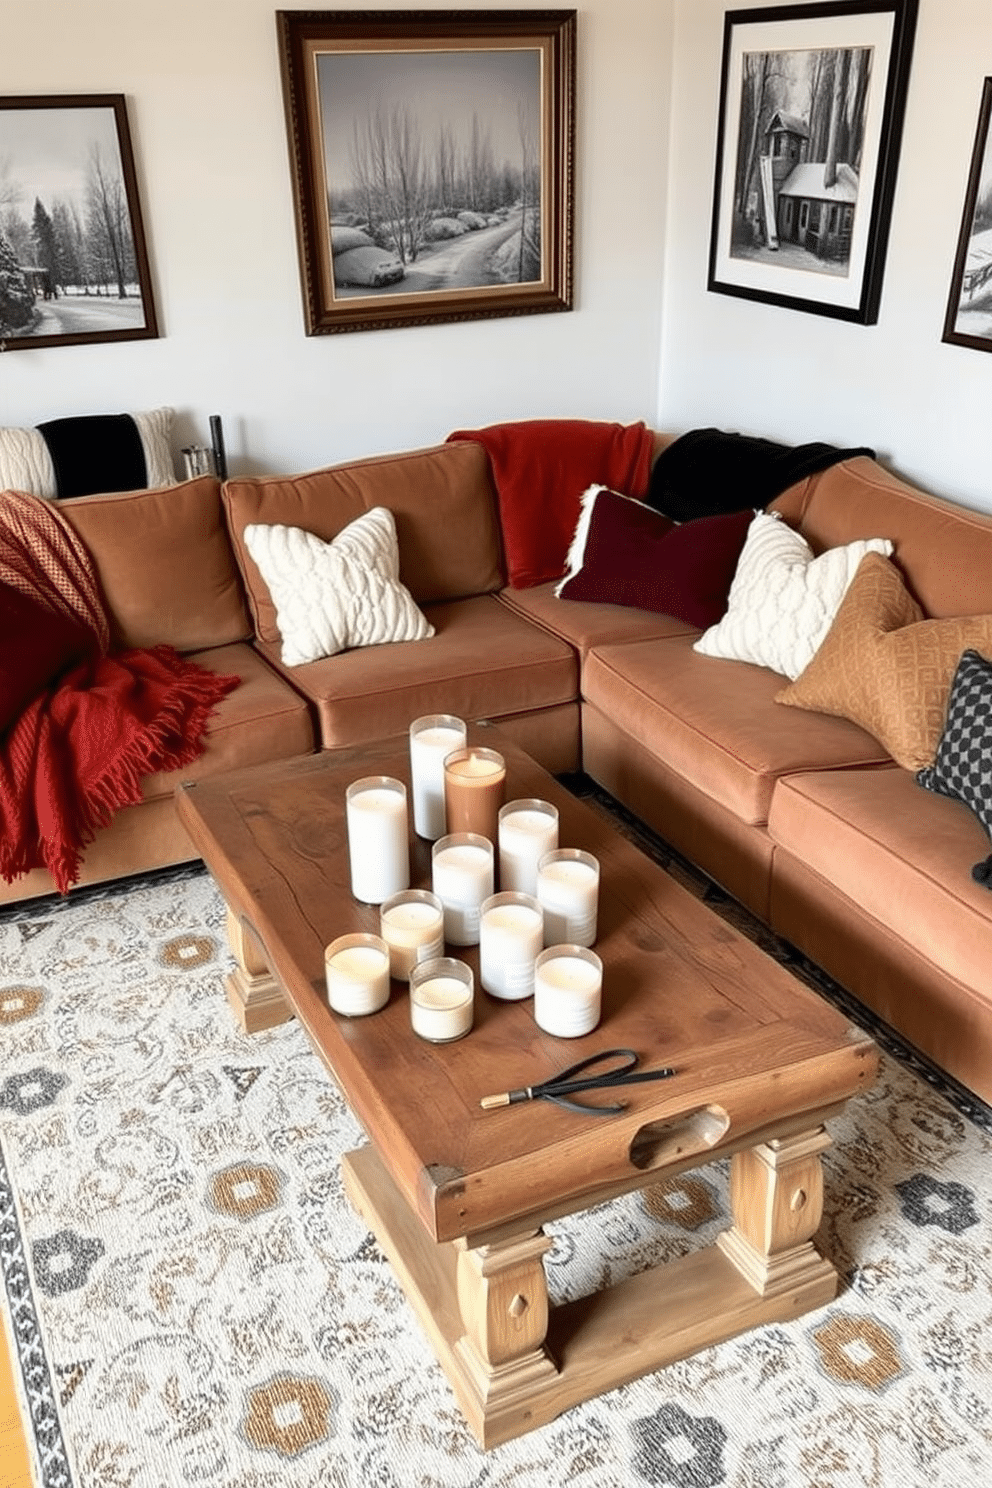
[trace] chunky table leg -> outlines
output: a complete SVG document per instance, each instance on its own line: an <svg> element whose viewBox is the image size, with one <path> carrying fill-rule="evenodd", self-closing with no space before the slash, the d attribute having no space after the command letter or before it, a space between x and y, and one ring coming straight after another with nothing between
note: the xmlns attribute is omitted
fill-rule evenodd
<svg viewBox="0 0 992 1488"><path fill-rule="evenodd" d="M224 980L229 1001L244 1031L253 1034L290 1020L294 1015L278 983L269 970L257 938L248 925L227 908L226 931L230 947L237 963L236 967Z"/></svg>
<svg viewBox="0 0 992 1488"><path fill-rule="evenodd" d="M819 1127L800 1136L771 1140L732 1156L731 1183L734 1224L715 1244L619 1282L606 1290L549 1308L542 1258L551 1243L539 1228L475 1245L465 1239L437 1243L403 1197L372 1147L363 1148L342 1157L346 1193L380 1242L426 1331L478 1443L486 1449L545 1424L569 1407L755 1327L789 1321L834 1299L838 1277L811 1243L822 1213L822 1179L819 1154L830 1140Z"/></svg>
<svg viewBox="0 0 992 1488"><path fill-rule="evenodd" d="M554 1379L558 1371L544 1348L549 1316L547 1287L542 1258L552 1242L540 1230L471 1249L464 1240L454 1242L457 1254L456 1280L458 1303L466 1334L456 1343L456 1353L478 1399L480 1410L491 1431L498 1423L517 1419L517 1430L526 1429L527 1401L539 1384Z"/></svg>
<svg viewBox="0 0 992 1488"><path fill-rule="evenodd" d="M830 1289L822 1300L830 1300L836 1293L837 1277L833 1267L821 1257L811 1241L822 1218L823 1182L820 1154L831 1143L824 1127L792 1137L772 1140L733 1155L731 1169L731 1202L735 1225L718 1238L718 1245L761 1296L770 1297L819 1281Z"/></svg>

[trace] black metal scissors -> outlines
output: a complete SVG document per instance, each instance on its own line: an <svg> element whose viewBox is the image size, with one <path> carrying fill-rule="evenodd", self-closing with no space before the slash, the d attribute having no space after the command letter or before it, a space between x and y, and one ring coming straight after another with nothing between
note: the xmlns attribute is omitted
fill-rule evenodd
<svg viewBox="0 0 992 1488"><path fill-rule="evenodd" d="M482 1098L480 1105L486 1110L536 1099L546 1099L568 1110L583 1114L608 1115L618 1114L626 1108L623 1104L600 1105L575 1100L570 1097L587 1090L614 1087L672 1077L677 1072L670 1067L631 1074L638 1062L638 1055L630 1049L613 1049L594 1054L538 1084ZM605 1065L610 1067L597 1074L577 1079L582 1073Z"/></svg>

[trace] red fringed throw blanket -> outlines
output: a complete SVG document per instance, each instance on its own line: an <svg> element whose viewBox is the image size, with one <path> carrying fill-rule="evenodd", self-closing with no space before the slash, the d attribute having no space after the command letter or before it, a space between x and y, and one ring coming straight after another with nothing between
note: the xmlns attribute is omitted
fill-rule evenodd
<svg viewBox="0 0 992 1488"><path fill-rule="evenodd" d="M509 584L516 589L530 587L561 578L580 513L581 498L591 484L600 484L637 499L648 491L654 440L644 423L627 425L593 420L537 419L493 425L479 430L460 430L448 435L448 441L469 440L482 444L489 456L497 493Z"/></svg>
<svg viewBox="0 0 992 1488"><path fill-rule="evenodd" d="M141 801L141 779L150 773L181 768L201 755L206 724L217 703L238 685L240 678L215 674L183 658L168 645L109 654L110 631L91 558L73 528L53 504L9 490L0 496L0 872L7 883L36 867L46 867L62 894L78 879L81 851L118 808Z"/></svg>

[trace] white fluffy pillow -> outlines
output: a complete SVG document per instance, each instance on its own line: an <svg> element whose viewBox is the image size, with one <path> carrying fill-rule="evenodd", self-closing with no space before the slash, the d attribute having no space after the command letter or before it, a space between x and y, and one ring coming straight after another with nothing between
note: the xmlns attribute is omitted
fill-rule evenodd
<svg viewBox="0 0 992 1488"><path fill-rule="evenodd" d="M304 529L280 525L248 524L244 530L245 543L271 593L282 638L282 662L293 667L354 647L430 638L435 632L399 579L399 555L394 519L388 508L376 507L359 516L328 543Z"/></svg>
<svg viewBox="0 0 992 1488"><path fill-rule="evenodd" d="M0 490L14 490L49 499L56 499L58 492L56 474L45 438L37 428L0 427ZM148 488L174 484L176 480L173 465L170 440L173 412L172 408L161 408L152 411L132 413L144 451Z"/></svg>
<svg viewBox="0 0 992 1488"><path fill-rule="evenodd" d="M862 558L871 551L888 557L894 549L890 540L876 538L855 541L814 557L808 542L774 513L758 513L752 521L731 586L725 616L698 639L693 648L702 654L763 665L794 680L804 670L824 639Z"/></svg>

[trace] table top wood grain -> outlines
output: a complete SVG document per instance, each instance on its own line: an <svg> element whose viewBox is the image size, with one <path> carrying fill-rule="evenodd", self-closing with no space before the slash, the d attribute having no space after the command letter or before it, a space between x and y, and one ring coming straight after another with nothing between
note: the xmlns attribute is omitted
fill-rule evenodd
<svg viewBox="0 0 992 1488"><path fill-rule="evenodd" d="M507 760L507 800L536 797L552 801L560 812L560 845L583 847L601 860L601 884L597 951L604 964L602 1021L592 1034L568 1041L545 1034L534 1022L531 1002L498 1002L478 987L478 947L447 948L476 971L476 1023L470 1035L454 1044L427 1044L411 1032L406 984L394 982L389 1004L375 1016L348 1019L328 1009L323 949L343 932L378 930L378 908L356 902L350 893L344 801L346 785L366 775L389 774L410 783L407 737L265 765L179 787L178 813L235 916L252 930L289 1003L410 1206L436 1240L517 1230L528 1217L568 1213L698 1162L704 1147L715 1157L816 1124L874 1079L876 1046L835 1009L682 887L593 810L493 728L472 726L469 741L498 748ZM539 1100L485 1112L479 1105L483 1095L540 1082L590 1053L614 1047L634 1049L643 1068L675 1066L673 1079L629 1087L623 1114L609 1118L581 1116ZM430 887L430 844L412 835L411 887Z"/></svg>

